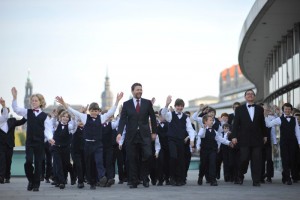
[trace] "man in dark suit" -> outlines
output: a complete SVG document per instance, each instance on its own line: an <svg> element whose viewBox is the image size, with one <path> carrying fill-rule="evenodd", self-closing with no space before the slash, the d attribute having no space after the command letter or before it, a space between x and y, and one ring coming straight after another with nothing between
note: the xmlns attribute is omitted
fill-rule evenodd
<svg viewBox="0 0 300 200"><path fill-rule="evenodd" d="M25 117L20 120L16 120L16 118L8 118L6 122L1 125L0 130L0 179L0 183L4 183L4 179L5 179L5 183L10 183L11 170L11 166L13 153L13 149L15 146L15 130L16 126L18 126L23 125L26 121ZM9 114L9 108L4 108L7 109ZM4 112L2 108L1 113Z"/></svg>
<svg viewBox="0 0 300 200"><path fill-rule="evenodd" d="M260 186L261 165L262 159L262 148L267 139L267 129L265 124L264 115L264 111L262 107L254 104L255 96L254 90L250 89L245 91L245 96L246 104L236 108L235 113L232 133L234 138L232 140L233 144L239 143L240 149L240 159L239 180L239 184L243 184L244 175L247 171L249 160L251 160L251 173L253 182L253 186Z"/></svg>
<svg viewBox="0 0 300 200"><path fill-rule="evenodd" d="M129 177L132 184L129 188L136 188L139 182L139 178L138 171L141 171L140 177L143 179L143 183L144 187L149 187L149 181L148 177L149 171L148 167L149 165L149 160L152 154L151 145L151 137L153 141L156 136L156 119L155 114L153 108L152 102L149 100L141 98L142 94L142 85L139 83L134 83L131 87L133 98L125 102L124 102L119 123L118 130L117 142L119 142L125 126L126 124L126 135L125 139L126 149L127 154L129 163ZM141 170L138 169L138 158L141 153L142 159ZM149 123L149 116L151 123L151 130Z"/></svg>

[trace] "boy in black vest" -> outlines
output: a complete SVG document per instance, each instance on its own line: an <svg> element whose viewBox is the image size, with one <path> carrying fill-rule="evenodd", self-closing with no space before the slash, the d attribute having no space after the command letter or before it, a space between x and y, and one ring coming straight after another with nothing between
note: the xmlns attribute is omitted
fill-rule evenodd
<svg viewBox="0 0 300 200"><path fill-rule="evenodd" d="M157 186L162 186L164 181L165 181L166 185L168 185L170 184L169 177L170 179L169 170L170 170L169 165L170 156L168 142L168 135L167 137L168 129L168 123L162 116L161 114L162 108L159 112L159 122L157 128L157 134L159 137L161 147L158 158L158 171L157 169L158 182Z"/></svg>
<svg viewBox="0 0 300 200"><path fill-rule="evenodd" d="M44 97L40 94L33 94L30 99L32 109L27 109L18 107L17 102L17 91L15 87L11 89L13 97L12 108L15 113L24 117L27 121L26 143L25 145L26 161L24 165L25 171L26 176L29 182L27 188L28 191L39 191L40 183L40 179L42 168L42 163L44 152L44 138L46 137L51 144L54 144L52 129L52 124L50 119L45 112L42 111L46 104Z"/></svg>
<svg viewBox="0 0 300 200"><path fill-rule="evenodd" d="M113 164L113 130L117 128L119 124L119 118L115 119L117 120L112 121L113 117L112 115L111 117L102 124L103 140L103 150L104 160L104 164L106 171L106 176L108 180L105 186L105 187L109 187L115 183L114 174L114 168L115 166ZM107 113L107 110L103 111L102 110L102 114Z"/></svg>
<svg viewBox="0 0 300 200"><path fill-rule="evenodd" d="M209 179L211 186L216 186L218 185L216 179L216 160L217 152L220 146L220 143L227 145L231 145L232 146L231 142L221 137L212 127L213 127L213 123L214 121L212 116L206 115L204 116L203 116L202 120L204 124L204 128L200 128L198 135L198 141L201 141L201 146L197 143L197 149L200 150L200 165L199 172L198 185L202 185L202 180L208 168L209 168ZM200 138L204 139L200 140Z"/></svg>
<svg viewBox="0 0 300 200"><path fill-rule="evenodd" d="M185 184L185 159L184 155L185 145L186 132L188 132L190 140L190 145L192 149L194 145L195 132L191 124L191 122L187 115L182 112L185 105L183 99L176 99L174 106L175 106L175 111L171 112L167 110L169 106L172 101L172 96L167 96L166 104L161 113L163 117L169 124L167 136L168 136L168 142L170 154L170 169L170 184L174 186L181 186Z"/></svg>
<svg viewBox="0 0 300 200"><path fill-rule="evenodd" d="M15 130L16 126L18 126L23 125L26 121L25 117L20 120L16 120L16 118L8 118L9 110L9 109L5 107L5 102L1 97L0 99L0 103L2 106L0 120L0 173L0 184L6 183L10 183L11 167L13 153L13 149L15 146Z"/></svg>
<svg viewBox="0 0 300 200"><path fill-rule="evenodd" d="M96 189L96 183L99 179L99 186L103 187L107 184L107 179L105 175L105 170L103 162L103 153L102 126L102 122L104 122L113 115L121 98L123 97L123 93L117 94L117 99L115 105L105 114L101 115L99 105L96 103L91 103L89 107L89 114L84 114L77 111L73 109L65 103L62 97L56 97L56 101L64 106L70 112L80 119L84 124L84 132L85 146L84 144L85 151L86 167L87 177L90 184L90 189Z"/></svg>
<svg viewBox="0 0 300 200"><path fill-rule="evenodd" d="M299 126L297 120L291 114L294 107L289 103L285 103L282 107L283 115L272 120L268 116L269 112L265 109L265 121L267 127L272 127L276 125L280 125L280 149L282 165L283 170L282 173L282 180L283 184L292 185L291 175L295 183L298 178L296 167L296 151L299 151L300 143L300 135Z"/></svg>

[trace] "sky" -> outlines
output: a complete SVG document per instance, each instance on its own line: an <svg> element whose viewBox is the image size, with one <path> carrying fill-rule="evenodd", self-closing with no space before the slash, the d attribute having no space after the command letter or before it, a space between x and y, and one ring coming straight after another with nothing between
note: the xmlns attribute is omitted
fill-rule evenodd
<svg viewBox="0 0 300 200"><path fill-rule="evenodd" d="M155 96L156 100L155 105L164 106L168 95L172 95L174 104L176 98L182 98L186 103L190 100L208 95L219 96L219 77L222 70L238 63L239 37L244 22L255 0L153 0L149 1L133 0L28 0L0 0L0 65L1 73L0 96L4 98L10 107L12 98L10 90L14 85L18 91L18 105L24 106L25 85L29 68L34 93L40 93L44 95L48 105L53 104L55 96L63 96L67 103L85 105L92 102L101 103L101 93L103 92L106 73L108 73L115 101L117 92L124 92L123 101L127 100L131 94L131 85L136 82L140 82L143 86L143 97L150 99Z"/></svg>

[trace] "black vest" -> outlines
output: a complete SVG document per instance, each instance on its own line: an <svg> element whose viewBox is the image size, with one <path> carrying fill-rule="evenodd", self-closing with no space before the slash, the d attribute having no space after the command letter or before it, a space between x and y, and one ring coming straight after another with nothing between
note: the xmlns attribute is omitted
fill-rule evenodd
<svg viewBox="0 0 300 200"><path fill-rule="evenodd" d="M172 119L170 123L169 124L167 135L167 136L171 138L183 140L187 135L186 127L186 123L187 115L183 113L181 119L179 119L177 115L173 110L172 115Z"/></svg>
<svg viewBox="0 0 300 200"><path fill-rule="evenodd" d="M280 134L280 141L297 141L297 139L295 133L296 120L295 117L291 117L290 122L283 116L281 116L280 119L281 119Z"/></svg>
<svg viewBox="0 0 300 200"><path fill-rule="evenodd" d="M88 114L87 116L87 120L84 129L84 139L90 140L94 140L98 142L102 143L102 128L101 117L99 114L95 120Z"/></svg>
<svg viewBox="0 0 300 200"><path fill-rule="evenodd" d="M113 132L112 126L110 121L109 123L106 124L108 125L103 124L102 127L102 135L103 139L102 137L103 145L106 147L112 147L113 143L112 141L113 137L112 138Z"/></svg>
<svg viewBox="0 0 300 200"><path fill-rule="evenodd" d="M47 114L43 112L42 111L39 115L35 116L34 112L32 109L28 109L27 114L27 131L26 146L43 145L44 143L44 129L45 131L44 123L47 117Z"/></svg>
<svg viewBox="0 0 300 200"><path fill-rule="evenodd" d="M73 134L72 139L71 145L73 153L74 152L79 152L84 149L84 145L83 132L83 128L81 127L77 127L76 132Z"/></svg>
<svg viewBox="0 0 300 200"><path fill-rule="evenodd" d="M216 134L213 128L211 132L207 129L206 128L205 138L202 138L201 143L201 149L206 150L212 150L217 151L218 147L217 140L216 142L215 136L216 138Z"/></svg>
<svg viewBox="0 0 300 200"><path fill-rule="evenodd" d="M167 137L168 131L168 122L162 122L164 125L162 128L160 124L158 124L157 129L157 135L159 136L159 140L161 147L161 149L166 149L168 146L168 135Z"/></svg>
<svg viewBox="0 0 300 200"><path fill-rule="evenodd" d="M59 123L56 130L55 130L53 138L55 141L55 145L59 146L66 147L70 145L70 140L71 136L69 132L68 125L69 124L65 125L61 125L63 124L59 122ZM61 127L65 126L64 127L64 128Z"/></svg>

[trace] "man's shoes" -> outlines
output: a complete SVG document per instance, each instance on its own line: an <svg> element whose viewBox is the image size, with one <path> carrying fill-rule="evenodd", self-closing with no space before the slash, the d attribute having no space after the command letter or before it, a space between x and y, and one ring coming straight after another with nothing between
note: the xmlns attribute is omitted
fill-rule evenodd
<svg viewBox="0 0 300 200"><path fill-rule="evenodd" d="M261 186L260 182L253 182L253 186L257 187Z"/></svg>
<svg viewBox="0 0 300 200"><path fill-rule="evenodd" d="M78 183L77 187L80 189L84 187L84 183Z"/></svg>
<svg viewBox="0 0 300 200"><path fill-rule="evenodd" d="M202 185L203 184L203 180L200 178L198 178L197 184L200 185Z"/></svg>
<svg viewBox="0 0 300 200"><path fill-rule="evenodd" d="M218 186L218 185L217 181L212 181L210 185L213 186Z"/></svg>
<svg viewBox="0 0 300 200"><path fill-rule="evenodd" d="M10 183L10 179L5 179L5 183Z"/></svg>
<svg viewBox="0 0 300 200"><path fill-rule="evenodd" d="M131 189L137 188L137 184L136 183L132 183L130 186L130 190Z"/></svg>
<svg viewBox="0 0 300 200"><path fill-rule="evenodd" d="M60 184L59 187L60 189L64 189L65 188L65 184Z"/></svg>
<svg viewBox="0 0 300 200"><path fill-rule="evenodd" d="M154 185L156 185L157 181L155 180L151 180L151 184Z"/></svg>
<svg viewBox="0 0 300 200"><path fill-rule="evenodd" d="M34 187L32 190L32 191L37 192L39 191L39 188L38 187Z"/></svg>
<svg viewBox="0 0 300 200"><path fill-rule="evenodd" d="M242 185L244 180L244 177L239 177L238 180L238 184Z"/></svg>
<svg viewBox="0 0 300 200"><path fill-rule="evenodd" d="M44 181L44 176L41 176L40 179L40 181Z"/></svg>
<svg viewBox="0 0 300 200"><path fill-rule="evenodd" d="M147 188L149 187L149 181L147 180L143 180L143 186Z"/></svg>
<svg viewBox="0 0 300 200"><path fill-rule="evenodd" d="M0 177L0 184L4 184L4 178L2 177Z"/></svg>
<svg viewBox="0 0 300 200"><path fill-rule="evenodd" d="M32 191L33 190L33 186L32 182L29 182L27 188L28 191Z"/></svg>
<svg viewBox="0 0 300 200"><path fill-rule="evenodd" d="M75 185L76 183L76 179L71 179L71 185Z"/></svg>
<svg viewBox="0 0 300 200"><path fill-rule="evenodd" d="M45 178L45 182L48 183L50 183L50 180L47 178Z"/></svg>
<svg viewBox="0 0 300 200"><path fill-rule="evenodd" d="M106 176L104 176L99 180L98 185L98 186L103 187L105 187L107 182L107 180Z"/></svg>
<svg viewBox="0 0 300 200"><path fill-rule="evenodd" d="M91 183L90 188L91 190L95 190L96 189L96 185L92 184Z"/></svg>
<svg viewBox="0 0 300 200"><path fill-rule="evenodd" d="M111 187L115 182L115 180L113 179L109 179L106 184L105 187Z"/></svg>
<svg viewBox="0 0 300 200"><path fill-rule="evenodd" d="M266 182L264 181L266 180L262 179L261 178L260 183L264 184Z"/></svg>
<svg viewBox="0 0 300 200"><path fill-rule="evenodd" d="M161 181L160 180L157 184L157 186L163 186L163 182Z"/></svg>
<svg viewBox="0 0 300 200"><path fill-rule="evenodd" d="M272 183L272 179L271 178L267 178L266 181L268 183Z"/></svg>

